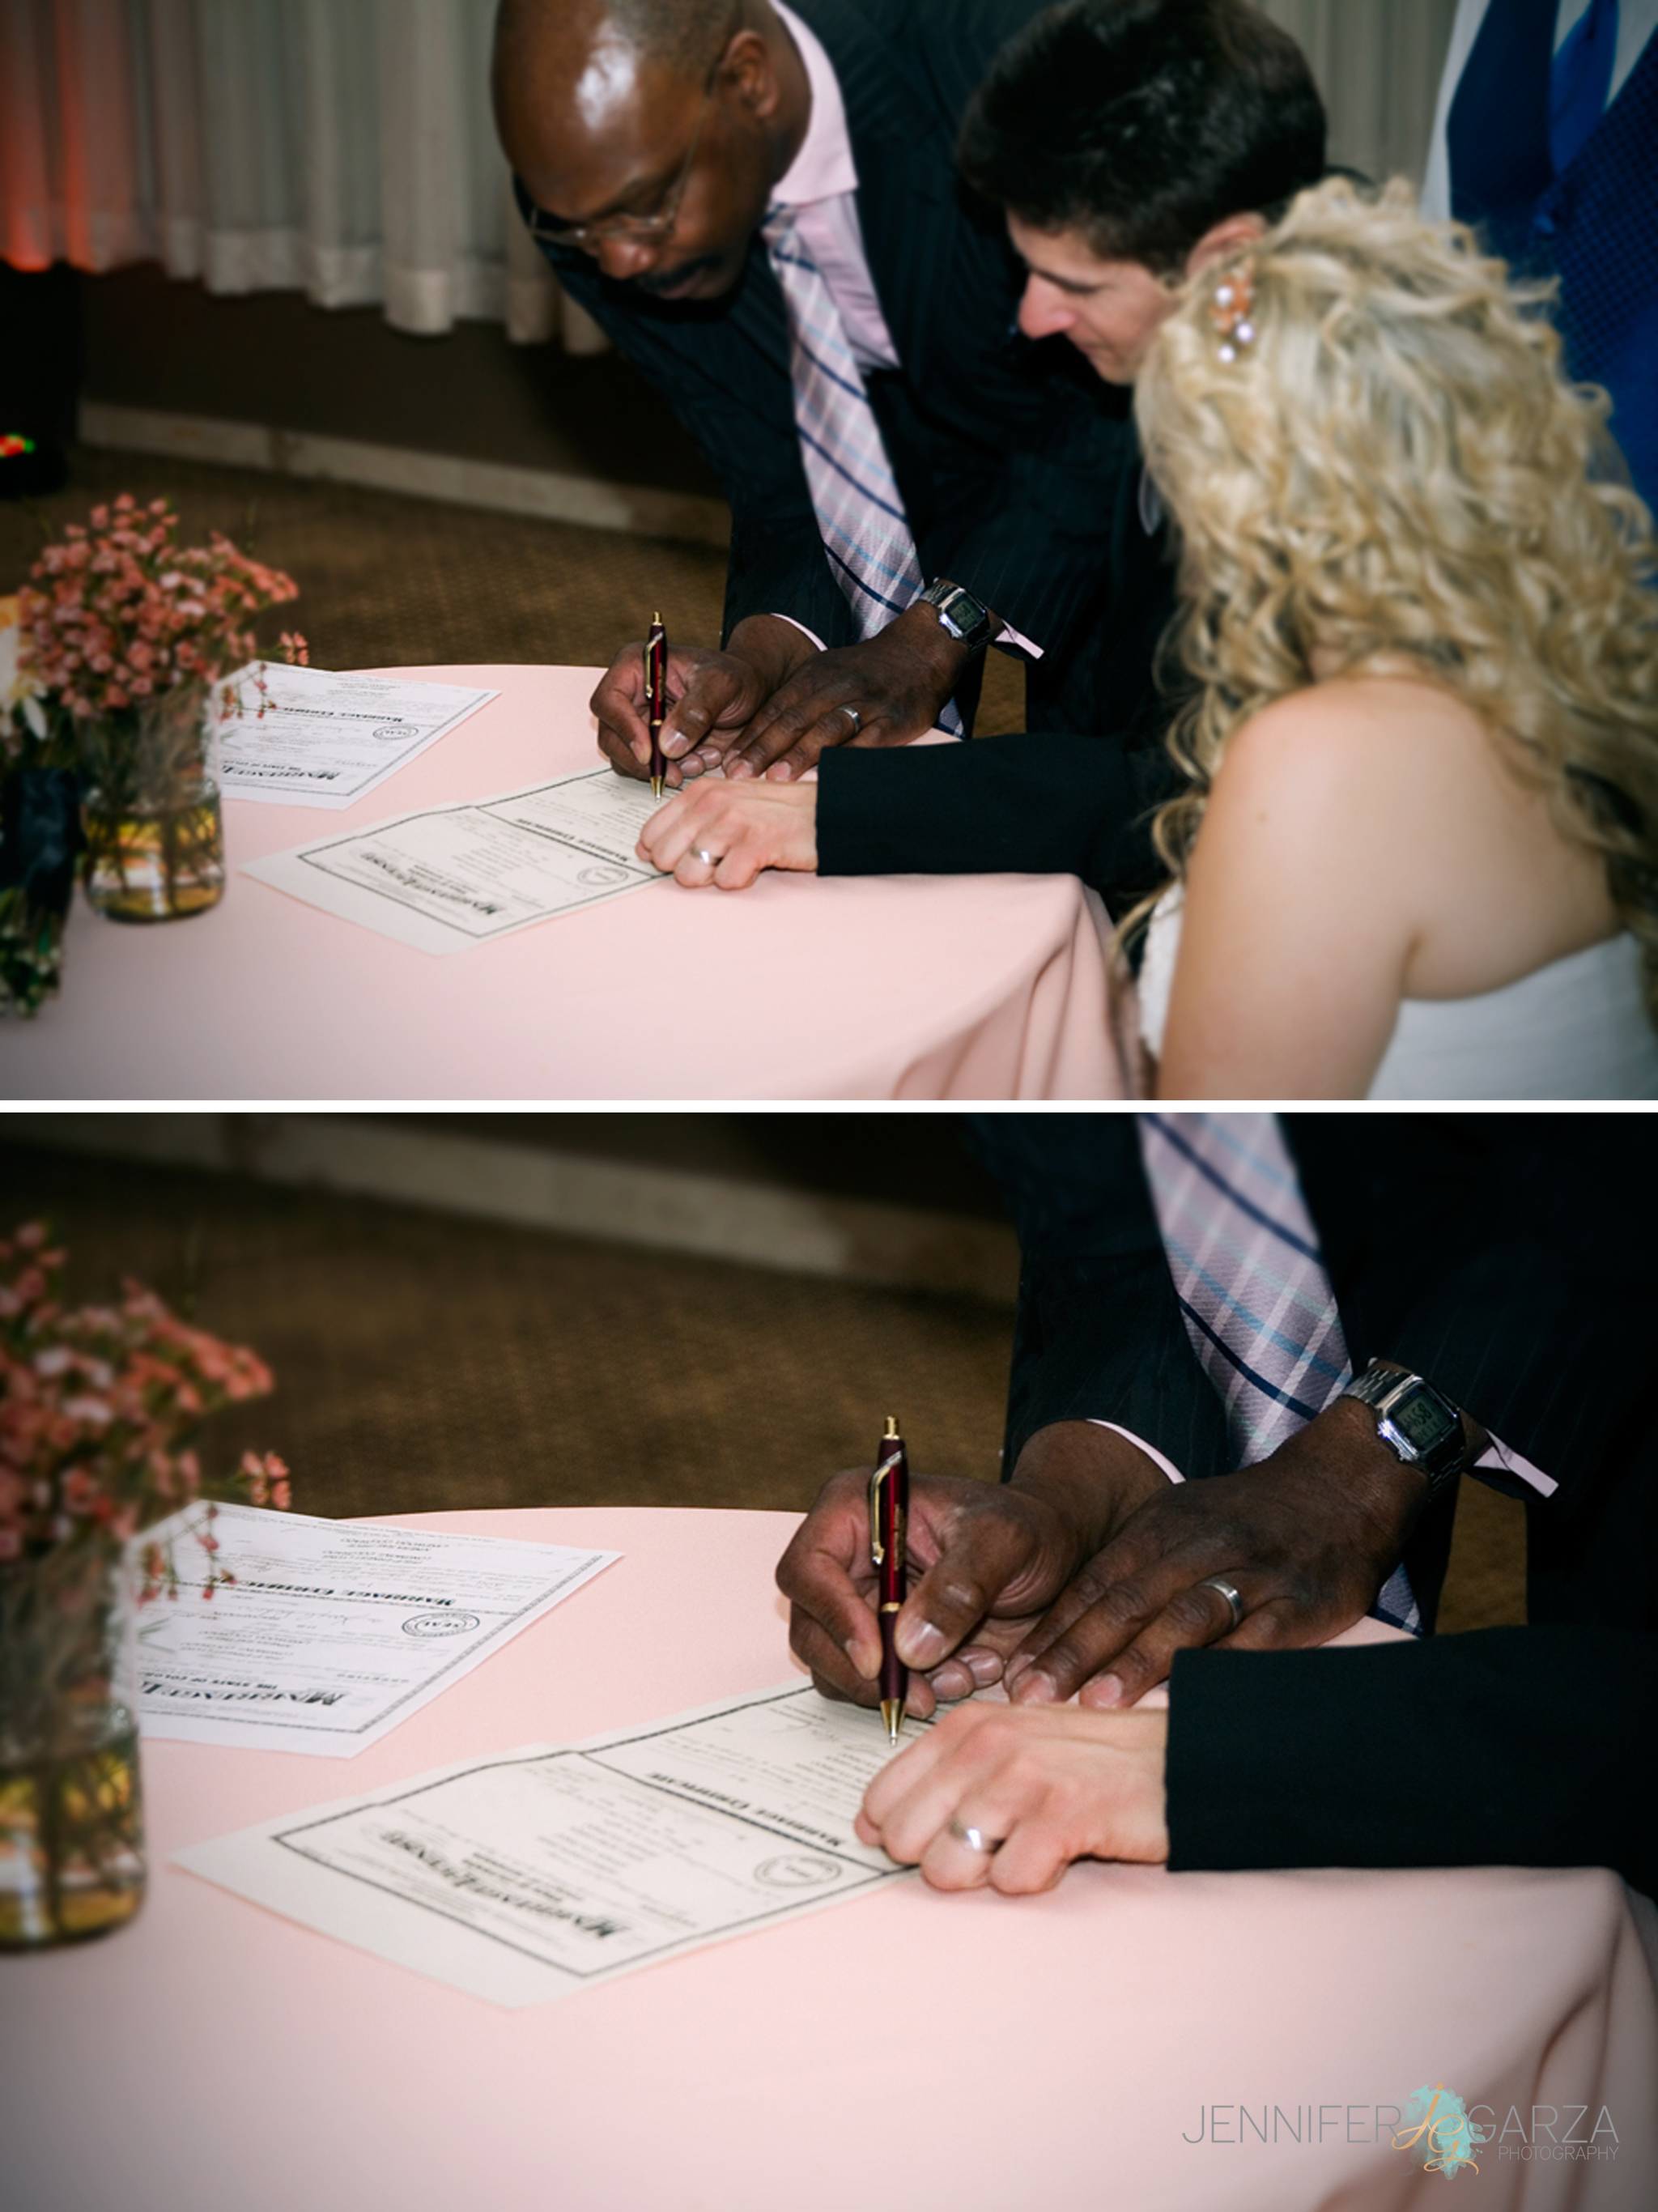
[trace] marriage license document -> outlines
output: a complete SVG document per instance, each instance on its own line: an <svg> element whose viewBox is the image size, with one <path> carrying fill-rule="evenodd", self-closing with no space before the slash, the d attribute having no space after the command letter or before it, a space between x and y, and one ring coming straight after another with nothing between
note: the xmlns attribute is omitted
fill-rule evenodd
<svg viewBox="0 0 1658 2212"><path fill-rule="evenodd" d="M656 801L647 783L629 781L602 767L581 770L524 790L415 812L246 864L244 872L313 906L430 953L459 952L562 914L672 880L638 858L634 847Z"/></svg>
<svg viewBox="0 0 1658 2212"><path fill-rule="evenodd" d="M538 1746L462 1763L355 1799L276 1820L176 1854L178 1864L259 1904L360 1948L506 2008L537 2005L709 1943L767 1927L909 1875L854 1835L853 1821L866 1787L890 1754L884 1727L875 1712L826 1700L799 1680L565 1748Z"/></svg>
<svg viewBox="0 0 1658 2212"><path fill-rule="evenodd" d="M198 1504L149 1534L172 1543L181 1580L178 1595L146 1603L138 1612L139 1717L143 1734L222 1745L350 1757L382 1737L614 1561L615 1553L303 1516L228 1504L209 1510ZM207 1559L234 1577L203 1598L199 1576ZM218 1548L202 1552L203 1534Z"/></svg>
<svg viewBox="0 0 1658 2212"><path fill-rule="evenodd" d="M349 809L499 694L492 690L256 661L221 686L217 726L222 791L227 797L335 811Z"/></svg>

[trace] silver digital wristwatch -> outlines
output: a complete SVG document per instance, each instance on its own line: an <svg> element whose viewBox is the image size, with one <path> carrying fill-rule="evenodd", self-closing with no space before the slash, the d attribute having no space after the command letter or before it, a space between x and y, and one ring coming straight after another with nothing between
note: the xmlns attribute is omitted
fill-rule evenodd
<svg viewBox="0 0 1658 2212"><path fill-rule="evenodd" d="M916 604L926 604L933 609L940 623L949 634L973 651L988 643L992 634L993 619L990 611L968 591L947 580L938 579L920 595Z"/></svg>
<svg viewBox="0 0 1658 2212"><path fill-rule="evenodd" d="M1377 1438L1403 1463L1420 1468L1427 1480L1430 1504L1456 1480L1468 1456L1460 1409L1423 1377L1374 1362L1340 1395L1357 1400L1375 1413Z"/></svg>

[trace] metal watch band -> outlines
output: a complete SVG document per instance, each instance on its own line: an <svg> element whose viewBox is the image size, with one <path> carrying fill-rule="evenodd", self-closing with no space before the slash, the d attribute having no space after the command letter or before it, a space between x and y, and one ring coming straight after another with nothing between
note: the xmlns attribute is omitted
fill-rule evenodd
<svg viewBox="0 0 1658 2212"><path fill-rule="evenodd" d="M920 601L932 607L942 626L955 638L974 650L988 642L993 621L989 611L969 592L946 579L938 579L919 596Z"/></svg>
<svg viewBox="0 0 1658 2212"><path fill-rule="evenodd" d="M1465 1465L1467 1449L1459 1408L1422 1376L1387 1368L1375 1361L1341 1395L1362 1401L1376 1417L1376 1437L1403 1463L1419 1467L1427 1479L1430 1504L1433 1502L1455 1481ZM1413 1441L1394 1419L1394 1414L1426 1401L1445 1416L1442 1433L1427 1443Z"/></svg>

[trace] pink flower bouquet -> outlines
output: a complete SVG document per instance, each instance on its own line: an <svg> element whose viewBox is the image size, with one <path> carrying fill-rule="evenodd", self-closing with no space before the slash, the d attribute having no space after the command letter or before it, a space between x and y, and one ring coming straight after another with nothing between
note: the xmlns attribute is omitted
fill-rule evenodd
<svg viewBox="0 0 1658 2212"><path fill-rule="evenodd" d="M298 597L294 580L252 559L217 532L207 546L176 547L179 519L162 498L143 508L125 493L110 506L93 509L89 526L68 526L61 542L46 547L19 597L24 660L38 683L81 720L109 715L188 683L210 683L253 657L252 618L265 608Z"/></svg>
<svg viewBox="0 0 1658 2212"><path fill-rule="evenodd" d="M0 1241L0 1579L64 1546L119 1545L208 1492L191 1437L199 1422L222 1406L268 1393L273 1378L252 1350L227 1344L177 1318L155 1293L129 1281L118 1304L65 1309L52 1293L63 1252L46 1249L46 1231L37 1222ZM289 1503L288 1472L276 1455L248 1454L219 1492L284 1507ZM152 1545L143 1559L146 1590L176 1589L179 1578L167 1547ZM199 1536L204 1595L226 1577L216 1568L210 1515Z"/></svg>
<svg viewBox="0 0 1658 2212"><path fill-rule="evenodd" d="M267 1392L272 1378L256 1355L182 1322L154 1293L130 1282L117 1304L65 1308L53 1293L62 1258L37 1222L0 1241L0 1951L76 1941L119 1926L139 1908L145 1885L137 1733L137 1604L182 1586L166 1532L129 1550L130 1542L194 1499L239 1490L258 1503L288 1505L288 1473L275 1455L246 1453L236 1474L210 1488L191 1439L199 1421L222 1406ZM220 1564L211 1505L189 1523L203 1598L233 1578Z"/></svg>
<svg viewBox="0 0 1658 2212"><path fill-rule="evenodd" d="M206 710L210 686L252 658L256 616L298 595L292 579L255 561L217 532L206 546L179 547L178 519L163 498L143 507L125 494L46 549L19 597L20 671L76 726L85 854L81 876L89 901L99 911L126 921L166 921L206 910L223 895L225 872L217 774Z"/></svg>

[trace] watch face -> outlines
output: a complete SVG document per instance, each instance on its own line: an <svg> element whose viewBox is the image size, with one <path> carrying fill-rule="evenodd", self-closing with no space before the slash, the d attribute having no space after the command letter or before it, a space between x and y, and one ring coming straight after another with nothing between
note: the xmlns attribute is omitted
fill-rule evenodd
<svg viewBox="0 0 1658 2212"><path fill-rule="evenodd" d="M988 618L986 611L970 594L958 586L944 592L938 599L932 601L936 610L964 638L987 627Z"/></svg>
<svg viewBox="0 0 1658 2212"><path fill-rule="evenodd" d="M1449 1435L1452 1424L1447 1407L1430 1391L1421 1389L1412 1391L1390 1411L1388 1418L1417 1451L1427 1452Z"/></svg>

